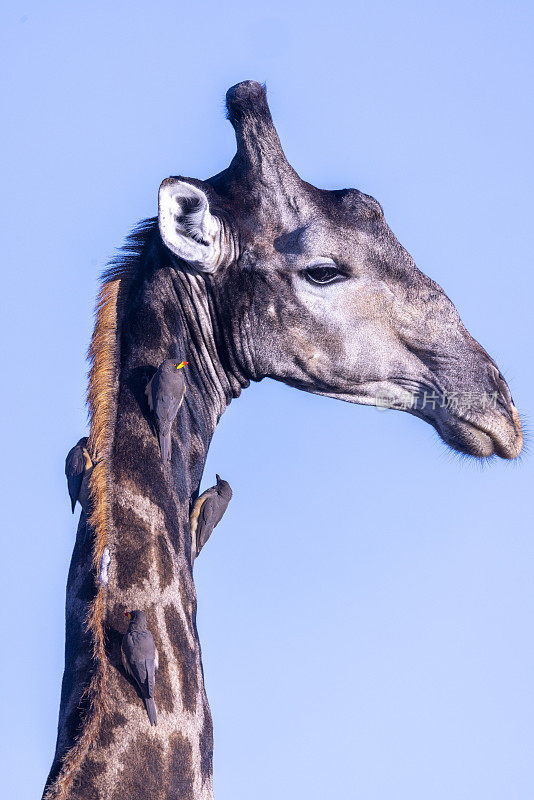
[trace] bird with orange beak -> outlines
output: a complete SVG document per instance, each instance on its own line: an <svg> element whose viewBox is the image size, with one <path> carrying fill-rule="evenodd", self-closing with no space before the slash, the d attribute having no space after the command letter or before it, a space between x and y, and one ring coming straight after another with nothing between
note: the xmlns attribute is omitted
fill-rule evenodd
<svg viewBox="0 0 534 800"><path fill-rule="evenodd" d="M157 429L162 459L165 465L171 458L171 428L184 398L186 391L186 382L182 369L189 363L185 361L180 361L167 358L158 368L145 389L150 410L153 412Z"/></svg>
<svg viewBox="0 0 534 800"><path fill-rule="evenodd" d="M228 482L216 474L217 484L203 492L194 503L190 516L191 540L191 556L193 562L222 518L232 497L232 490Z"/></svg>
<svg viewBox="0 0 534 800"><path fill-rule="evenodd" d="M78 442L69 452L66 458L65 467L65 473L68 485L68 490L71 501L72 513L74 513L76 502L78 502L83 510L88 514L90 502L90 495L89 482L94 465L86 448L88 440L87 437L82 437Z"/></svg>
<svg viewBox="0 0 534 800"><path fill-rule="evenodd" d="M139 610L124 613L129 621L127 633L123 637L121 648L122 663L127 674L133 679L139 690L144 701L151 726L157 725L157 714L154 699L155 673L158 667L158 654L152 634L148 629L145 612Z"/></svg>

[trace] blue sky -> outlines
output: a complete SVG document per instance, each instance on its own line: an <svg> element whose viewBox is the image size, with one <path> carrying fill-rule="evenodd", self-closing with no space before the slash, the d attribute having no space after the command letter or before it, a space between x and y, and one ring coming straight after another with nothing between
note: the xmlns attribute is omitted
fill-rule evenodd
<svg viewBox="0 0 534 800"><path fill-rule="evenodd" d="M39 796L54 750L63 656L64 593L76 522L71 516L62 469L66 452L86 429L86 358L98 274L137 220L155 214L158 183L170 173L207 177L226 167L234 151L233 131L224 117L223 100L228 86L247 78L267 81L272 112L288 157L302 177L324 188L355 186L379 198L391 227L422 269L442 285L470 330L497 361L527 422L532 416L532 295L533 5L526 2L456 2L202 3L36 3L5 3L1 15L3 105L1 214L4 225L3 338L3 582L4 656L2 660L4 795L24 800ZM265 381L248 389L225 413L208 457L206 484L219 472L232 483L235 499L195 567L206 684L215 723L215 792L218 800L345 797L360 800L525 800L532 798L534 731L532 458L482 467L451 455L430 427L409 415L341 404Z"/></svg>

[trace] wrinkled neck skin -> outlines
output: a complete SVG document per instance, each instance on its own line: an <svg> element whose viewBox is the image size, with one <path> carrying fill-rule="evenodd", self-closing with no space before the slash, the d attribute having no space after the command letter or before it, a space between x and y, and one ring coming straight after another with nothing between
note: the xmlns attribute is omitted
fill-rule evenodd
<svg viewBox="0 0 534 800"><path fill-rule="evenodd" d="M256 377L246 311L232 295L232 286L227 286L225 278L201 275L171 254L163 245L156 229L145 260L143 278L132 288L127 303L128 309L123 324L122 342L123 364L121 383L128 384L136 396L159 363L166 358L182 358L189 362L184 371L186 395L173 428L173 459L170 471L160 468L166 479L176 490L181 501L184 478L194 493L198 490L209 445L219 419L230 402ZM229 235L220 241L222 258L235 257L237 245ZM135 385L139 376L142 385Z"/></svg>

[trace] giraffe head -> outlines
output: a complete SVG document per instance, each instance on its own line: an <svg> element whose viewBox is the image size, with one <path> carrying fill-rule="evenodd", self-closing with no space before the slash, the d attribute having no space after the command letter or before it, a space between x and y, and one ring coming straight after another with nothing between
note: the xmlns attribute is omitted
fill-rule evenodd
<svg viewBox="0 0 534 800"><path fill-rule="evenodd" d="M518 414L507 385L494 361L466 330L454 306L439 285L420 272L388 226L379 202L356 189L320 190L301 179L286 160L268 108L265 90L260 84L248 80L231 88L227 94L228 116L236 132L237 152L228 169L206 181L180 177L163 180L159 195L159 226L162 240L173 256L176 269L196 271L206 276L229 356L246 376L255 380L268 376L304 390L356 403L393 407L414 414L432 425L452 448L475 456L515 458L522 450L522 434Z"/></svg>

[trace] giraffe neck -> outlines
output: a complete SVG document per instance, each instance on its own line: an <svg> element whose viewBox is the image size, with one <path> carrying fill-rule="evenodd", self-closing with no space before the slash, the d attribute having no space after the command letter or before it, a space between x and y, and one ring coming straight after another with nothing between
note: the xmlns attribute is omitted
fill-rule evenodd
<svg viewBox="0 0 534 800"><path fill-rule="evenodd" d="M108 437L91 432L97 460L103 471L100 480L107 487L105 508L96 508L91 519L96 529L93 560L97 570L104 546L110 554L107 586L97 584L88 592L90 551L84 532L78 534L67 592L67 639L72 638L66 662L56 759L49 781L49 797L85 800L98 796L102 800L144 800L148 797L208 800L212 797L212 729L210 712L205 693L196 621L196 594L192 575L189 518L190 499L198 490L210 441L224 407L247 383L237 370L222 364L218 332L209 291L202 277L174 270L165 258L159 238L153 230L143 244L141 262L117 295L116 370L107 400ZM142 701L122 670L119 644L126 629L124 611L144 609L160 656L154 689L159 725L151 727ZM172 430L172 464L164 467L143 388L156 367L168 357L186 358L186 396ZM92 673L100 676L91 700L92 716L80 711L80 699ZM83 632L81 610L90 602L93 642ZM104 635L95 663L87 652L98 643L99 629ZM75 731L81 720L82 736L74 746ZM97 534L100 522L105 529L104 539Z"/></svg>

